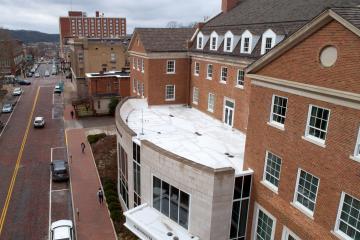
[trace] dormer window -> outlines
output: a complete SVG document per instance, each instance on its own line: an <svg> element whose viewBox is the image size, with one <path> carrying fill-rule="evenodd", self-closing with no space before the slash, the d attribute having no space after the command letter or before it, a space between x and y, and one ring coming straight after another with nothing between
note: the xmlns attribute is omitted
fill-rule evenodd
<svg viewBox="0 0 360 240"><path fill-rule="evenodd" d="M251 54L257 43L260 38L259 36L253 35L250 31L246 30L242 35L240 51L242 53Z"/></svg>
<svg viewBox="0 0 360 240"><path fill-rule="evenodd" d="M225 41L225 50L226 52L230 52L231 50L232 42L232 38L231 37L227 37Z"/></svg>
<svg viewBox="0 0 360 240"><path fill-rule="evenodd" d="M211 39L211 44L210 49L213 50L217 50L217 37L216 36L212 36Z"/></svg>
<svg viewBox="0 0 360 240"><path fill-rule="evenodd" d="M203 39L203 37L198 37L198 42L197 47L198 49L202 49Z"/></svg>
<svg viewBox="0 0 360 240"><path fill-rule="evenodd" d="M233 51L234 39L234 34L233 36L232 32L229 31L225 34L224 39L225 39L224 42L224 52L231 52Z"/></svg>
<svg viewBox="0 0 360 240"><path fill-rule="evenodd" d="M245 53L249 53L250 38L244 38L244 43L243 50Z"/></svg>
<svg viewBox="0 0 360 240"><path fill-rule="evenodd" d="M261 54L265 54L271 50L275 45L281 41L284 37L283 35L278 35L270 29L269 29L263 33L262 38L261 50Z"/></svg>

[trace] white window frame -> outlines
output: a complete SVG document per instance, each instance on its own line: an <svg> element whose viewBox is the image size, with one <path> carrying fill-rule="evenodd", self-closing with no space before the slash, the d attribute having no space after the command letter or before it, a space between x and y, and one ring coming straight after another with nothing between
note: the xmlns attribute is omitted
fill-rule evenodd
<svg viewBox="0 0 360 240"><path fill-rule="evenodd" d="M221 83L225 83L226 85L228 78L228 67L222 66L221 68L220 77L220 81ZM224 69L226 69L226 77L224 76L223 75ZM225 78L225 80L222 79Z"/></svg>
<svg viewBox="0 0 360 240"><path fill-rule="evenodd" d="M320 178L309 172L304 170L305 169L298 168L297 177L294 195L292 205L295 207L307 216L313 219L314 211L315 213L317 199L320 185ZM317 178L318 180L317 190L315 196L314 204L314 208L315 209L311 210L304 206L299 202L297 200L298 191L300 176L301 171L305 171L304 172L313 176Z"/></svg>
<svg viewBox="0 0 360 240"><path fill-rule="evenodd" d="M198 105L199 99L199 88L195 87L193 87L192 102L193 104Z"/></svg>
<svg viewBox="0 0 360 240"><path fill-rule="evenodd" d="M194 76L199 76L200 70L200 63L198 62L194 62Z"/></svg>
<svg viewBox="0 0 360 240"><path fill-rule="evenodd" d="M234 125L234 118L236 106L235 104L235 100L227 97L224 97L223 106L223 122L226 126L233 127ZM225 122L226 109L227 105L226 107L226 101L232 102L234 106L233 107L232 109L233 111L231 122L232 124L230 125ZM230 108L229 106L228 108Z"/></svg>
<svg viewBox="0 0 360 240"><path fill-rule="evenodd" d="M169 74L175 74L176 72L176 60L167 60L166 69L166 73ZM173 71L169 71L169 63L172 62L173 62Z"/></svg>
<svg viewBox="0 0 360 240"><path fill-rule="evenodd" d="M350 156L350 158L356 161L360 162L360 128L359 126L358 131L357 137L356 141L353 154L354 155Z"/></svg>
<svg viewBox="0 0 360 240"><path fill-rule="evenodd" d="M197 39L196 48L200 50L202 50L204 47L204 35L200 32L199 34L198 32ZM201 40L201 45L200 42L200 38Z"/></svg>
<svg viewBox="0 0 360 240"><path fill-rule="evenodd" d="M290 236L294 238L296 240L301 240L301 238L288 228L289 227L283 226L282 237L281 239L284 240L288 240L289 235Z"/></svg>
<svg viewBox="0 0 360 240"><path fill-rule="evenodd" d="M252 35L250 31L246 30L242 35L240 47L240 52L242 53L251 54L252 50L253 35ZM247 38L249 39L249 44L248 49L249 50L245 51L245 45L244 47L245 41L246 37Z"/></svg>
<svg viewBox="0 0 360 240"><path fill-rule="evenodd" d="M234 36L232 32L230 31L229 31L225 33L224 38L224 47L223 51L226 52L232 52L233 50L234 40ZM230 49L227 49L228 38L229 40L230 38Z"/></svg>
<svg viewBox="0 0 360 240"><path fill-rule="evenodd" d="M277 36L275 32L274 32L270 29L269 29L265 31L262 36L261 51L261 55L265 54L268 49L267 47L266 49L266 39L271 38L271 45L269 50L270 50L275 46L276 42L276 40Z"/></svg>
<svg viewBox="0 0 360 240"><path fill-rule="evenodd" d="M169 84L165 86L165 101L174 101L176 98L176 93L175 89L176 91L176 86L173 84ZM168 87L171 87L172 85L174 94L173 98L167 98L167 91Z"/></svg>
<svg viewBox="0 0 360 240"><path fill-rule="evenodd" d="M343 239L348 240L352 240L354 239L350 237L339 229L340 222L340 218L344 202L345 195L347 195L358 200L360 200L360 199L353 196L345 192L342 192L341 195L338 210L335 224L334 229L334 231L335 235L341 237Z"/></svg>
<svg viewBox="0 0 360 240"><path fill-rule="evenodd" d="M275 236L276 225L277 219L259 204L256 201L255 203L254 212L253 223L253 227L252 232L253 240L257 240L257 230L258 224L259 210L260 210L268 216L273 222L272 227L271 240L273 240Z"/></svg>
<svg viewBox="0 0 360 240"><path fill-rule="evenodd" d="M266 151L265 158L264 166L263 175L262 183L272 191L276 193L278 193L278 186L275 185L271 182L266 179L266 175L267 173L275 178L277 178L271 174L267 172L267 162L269 154L269 153L280 159L281 163L280 165L279 178L277 179L280 185L281 172L282 162L283 164L282 158L279 156L270 151Z"/></svg>
<svg viewBox="0 0 360 240"><path fill-rule="evenodd" d="M330 121L331 111L330 109L315 105L311 104L310 104L308 109L308 113L306 125L305 130L305 134L304 138L315 144L325 147L325 143L327 138L329 125ZM330 111L329 112L327 121L327 125L325 131L325 139L318 138L314 136L309 134L310 128L310 122L312 106L313 107L319 108ZM322 129L321 131L323 131Z"/></svg>
<svg viewBox="0 0 360 240"><path fill-rule="evenodd" d="M245 71L242 69L238 69L237 73L236 86L236 87L240 88L244 88L245 80ZM243 79L240 81L239 76L240 76L240 72L244 73L243 74ZM240 83L238 82L242 82L242 84L238 84Z"/></svg>
<svg viewBox="0 0 360 240"><path fill-rule="evenodd" d="M211 36L210 37L210 50L216 51L218 47L218 43L219 39L218 34L216 32L212 32ZM213 45L213 39L215 39L215 45Z"/></svg>
<svg viewBox="0 0 360 240"><path fill-rule="evenodd" d="M283 124L273 120L273 116L275 113L273 112L274 106L275 97L277 97L282 98L287 100L285 115L285 116L281 116L285 119L284 121L286 121L286 117L287 112L288 108L288 99L289 98L274 94L273 93L272 100L270 115L269 124L272 126L282 129L284 129L285 123Z"/></svg>
<svg viewBox="0 0 360 240"><path fill-rule="evenodd" d="M215 108L215 94L213 93L208 93L208 107L207 109L208 111L213 113ZM213 102L211 103L210 99L212 98L209 96L213 96L212 97Z"/></svg>
<svg viewBox="0 0 360 240"><path fill-rule="evenodd" d="M133 84L132 88L134 93L136 93L136 80L137 79L133 78Z"/></svg>
<svg viewBox="0 0 360 240"><path fill-rule="evenodd" d="M138 57L136 63L137 61L137 66L136 68L139 72L140 68L140 59Z"/></svg>
<svg viewBox="0 0 360 240"><path fill-rule="evenodd" d="M144 59L141 59L141 72L144 73Z"/></svg>
<svg viewBox="0 0 360 240"><path fill-rule="evenodd" d="M206 79L211 80L212 80L213 70L213 65L211 64L207 64L207 68ZM209 68L211 65L211 76L209 76Z"/></svg>

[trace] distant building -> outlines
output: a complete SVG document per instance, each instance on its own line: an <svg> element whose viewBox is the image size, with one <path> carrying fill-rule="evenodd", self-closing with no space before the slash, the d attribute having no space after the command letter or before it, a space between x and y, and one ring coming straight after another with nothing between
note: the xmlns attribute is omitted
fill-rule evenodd
<svg viewBox="0 0 360 240"><path fill-rule="evenodd" d="M88 17L85 12L77 11L69 11L68 16L64 17L60 17L59 21L60 35L60 47L61 57L64 57L64 46L69 38L83 37L90 38L118 38L126 36L126 18L114 17L104 17L104 13L100 15L99 11L96 11L95 17Z"/></svg>
<svg viewBox="0 0 360 240"><path fill-rule="evenodd" d="M24 57L24 53L22 43L20 40L14 40L10 39L12 40L0 40L0 75L20 75L23 65L25 59Z"/></svg>

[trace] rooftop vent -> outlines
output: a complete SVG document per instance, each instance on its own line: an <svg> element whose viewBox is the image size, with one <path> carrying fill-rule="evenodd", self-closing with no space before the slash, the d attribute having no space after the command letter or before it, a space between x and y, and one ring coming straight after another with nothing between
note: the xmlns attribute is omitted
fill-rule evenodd
<svg viewBox="0 0 360 240"><path fill-rule="evenodd" d="M173 240L179 240L179 239L176 235L175 237L174 235Z"/></svg>
<svg viewBox="0 0 360 240"><path fill-rule="evenodd" d="M230 154L226 152L227 153L223 153L226 155L230 155Z"/></svg>
<svg viewBox="0 0 360 240"><path fill-rule="evenodd" d="M174 234L172 232L168 232L167 235L168 236L172 236Z"/></svg>
<svg viewBox="0 0 360 240"><path fill-rule="evenodd" d="M195 132L196 135L201 136L202 136L202 134L198 132Z"/></svg>
<svg viewBox="0 0 360 240"><path fill-rule="evenodd" d="M229 158L234 158L234 156L232 155L228 155Z"/></svg>
<svg viewBox="0 0 360 240"><path fill-rule="evenodd" d="M174 115L170 114L169 115L170 117L174 117Z"/></svg>

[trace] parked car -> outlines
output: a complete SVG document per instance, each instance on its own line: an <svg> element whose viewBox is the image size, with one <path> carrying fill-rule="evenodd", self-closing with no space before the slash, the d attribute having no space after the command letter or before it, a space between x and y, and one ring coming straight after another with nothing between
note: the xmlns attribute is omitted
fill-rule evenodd
<svg viewBox="0 0 360 240"><path fill-rule="evenodd" d="M55 69L52 70L52 75L57 75L57 70Z"/></svg>
<svg viewBox="0 0 360 240"><path fill-rule="evenodd" d="M32 77L32 72L28 72L27 75L27 77Z"/></svg>
<svg viewBox="0 0 360 240"><path fill-rule="evenodd" d="M5 103L7 104L4 104L2 109L2 113L11 113L13 109L13 105L9 103Z"/></svg>
<svg viewBox="0 0 360 240"><path fill-rule="evenodd" d="M31 85L31 82L27 80L17 80L17 83L20 85Z"/></svg>
<svg viewBox="0 0 360 240"><path fill-rule="evenodd" d="M52 223L50 229L50 240L73 240L75 239L73 226L73 222L70 220L59 220Z"/></svg>
<svg viewBox="0 0 360 240"><path fill-rule="evenodd" d="M39 72L36 72L35 75L36 78L39 78L40 76Z"/></svg>
<svg viewBox="0 0 360 240"><path fill-rule="evenodd" d="M34 128L43 128L45 126L45 122L44 117L35 117L34 122Z"/></svg>
<svg viewBox="0 0 360 240"><path fill-rule="evenodd" d="M53 160L51 164L51 168L52 178L53 181L68 181L69 177L68 172L68 164L66 161L62 160Z"/></svg>
<svg viewBox="0 0 360 240"><path fill-rule="evenodd" d="M45 77L49 77L50 75L49 71L47 70L46 70L44 75Z"/></svg>
<svg viewBox="0 0 360 240"><path fill-rule="evenodd" d="M20 88L15 88L13 91L12 95L15 96L20 96L22 94L23 90Z"/></svg>
<svg viewBox="0 0 360 240"><path fill-rule="evenodd" d="M59 85L55 85L54 92L55 93L61 94L62 90L60 86Z"/></svg>

